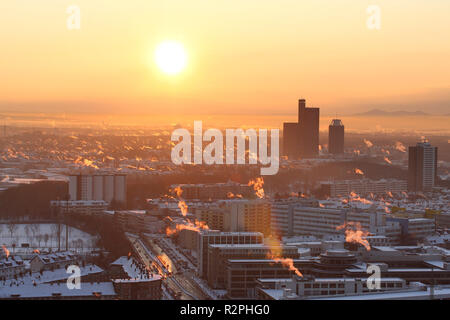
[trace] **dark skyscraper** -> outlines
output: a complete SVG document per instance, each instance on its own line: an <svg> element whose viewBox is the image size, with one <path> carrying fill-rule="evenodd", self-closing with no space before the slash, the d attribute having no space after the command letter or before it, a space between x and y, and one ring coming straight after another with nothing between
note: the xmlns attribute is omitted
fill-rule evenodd
<svg viewBox="0 0 450 320"><path fill-rule="evenodd" d="M283 123L283 145L284 155L288 156L289 159L295 159L299 157L301 153L300 146L300 128L298 123Z"/></svg>
<svg viewBox="0 0 450 320"><path fill-rule="evenodd" d="M344 126L341 120L337 119L333 119L330 125L329 126L329 132L328 149L330 154L343 154L344 152Z"/></svg>
<svg viewBox="0 0 450 320"><path fill-rule="evenodd" d="M415 146L409 146L408 171L408 191L412 192L431 191L437 179L437 154L438 148L431 146L428 142L419 143Z"/></svg>
<svg viewBox="0 0 450 320"><path fill-rule="evenodd" d="M283 153L290 158L310 158L318 155L319 143L319 108L306 108L306 101L300 98L298 106L298 123L284 123L283 128Z"/></svg>

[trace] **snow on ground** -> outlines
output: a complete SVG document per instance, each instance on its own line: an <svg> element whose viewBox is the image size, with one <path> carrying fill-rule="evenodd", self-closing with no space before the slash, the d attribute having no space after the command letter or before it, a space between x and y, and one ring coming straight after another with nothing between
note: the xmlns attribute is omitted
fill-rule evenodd
<svg viewBox="0 0 450 320"><path fill-rule="evenodd" d="M219 294L210 288L209 287L205 281L195 276L192 276L192 279L201 287L203 291L213 299L215 300L219 299L220 295L221 294ZM223 294L226 294L226 290L225 293Z"/></svg>
<svg viewBox="0 0 450 320"><path fill-rule="evenodd" d="M90 283L86 282L81 284L81 288L74 290L69 289L66 283L47 284L47 283L35 285L28 285L5 287L0 287L0 298L13 298L19 296L22 298L40 298L44 297L51 298L57 295L72 297L92 297L93 295L112 296L117 296L112 282Z"/></svg>
<svg viewBox="0 0 450 320"><path fill-rule="evenodd" d="M3 245L10 249L11 253L32 253L34 249L43 250L47 250L51 248L53 251L58 249L58 224L51 224L46 223L42 224L14 224L14 228L9 224L0 224L0 245ZM69 250L79 253L80 252L87 252L95 249L96 237L75 228L69 226ZM61 225L61 247L65 248L66 225ZM13 244L15 244L15 248L13 248Z"/></svg>

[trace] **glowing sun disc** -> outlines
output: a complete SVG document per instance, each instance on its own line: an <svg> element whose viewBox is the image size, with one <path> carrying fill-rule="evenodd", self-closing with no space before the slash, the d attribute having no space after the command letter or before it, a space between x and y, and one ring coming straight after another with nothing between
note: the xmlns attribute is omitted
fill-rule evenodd
<svg viewBox="0 0 450 320"><path fill-rule="evenodd" d="M173 41L165 41L158 45L155 51L155 60L156 64L162 72L167 74L172 75L176 74L180 72L186 67L187 61L187 55L183 45L177 42Z"/></svg>

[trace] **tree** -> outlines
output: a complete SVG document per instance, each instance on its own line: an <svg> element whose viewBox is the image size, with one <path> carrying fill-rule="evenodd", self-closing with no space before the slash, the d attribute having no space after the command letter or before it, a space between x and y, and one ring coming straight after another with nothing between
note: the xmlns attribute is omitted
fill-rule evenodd
<svg viewBox="0 0 450 320"><path fill-rule="evenodd" d="M62 196L67 193L67 184L59 181L43 181L28 185L20 185L14 188L8 189L0 193L0 209L1 207L0 217L10 217L15 219L16 221L28 215L32 219L40 219L50 217L51 212L50 201ZM27 198L27 201L22 200Z"/></svg>
<svg viewBox="0 0 450 320"><path fill-rule="evenodd" d="M82 253L84 248L84 243L83 239L78 239L79 246L81 250Z"/></svg>
<svg viewBox="0 0 450 320"><path fill-rule="evenodd" d="M75 249L75 251L77 251L76 248L77 246L77 241L75 240L71 240L73 241L70 241L72 249Z"/></svg>
<svg viewBox="0 0 450 320"><path fill-rule="evenodd" d="M14 223L9 223L7 226L8 231L9 229L10 237L13 238L14 233L17 231L18 225Z"/></svg>
<svg viewBox="0 0 450 320"><path fill-rule="evenodd" d="M51 230L53 237L55 240L55 242L58 241L58 236L59 228L58 224L52 224L51 226Z"/></svg>
<svg viewBox="0 0 450 320"><path fill-rule="evenodd" d="M43 236L40 234L36 237L38 241L38 247L41 247L41 241L43 240Z"/></svg>
<svg viewBox="0 0 450 320"><path fill-rule="evenodd" d="M44 238L45 245L47 248L47 244L48 242L50 237L49 234L45 233L47 234L44 234L43 238Z"/></svg>
<svg viewBox="0 0 450 320"><path fill-rule="evenodd" d="M36 238L36 234L39 234L40 230L40 224L33 224L31 225L31 229L33 236L33 238Z"/></svg>
<svg viewBox="0 0 450 320"><path fill-rule="evenodd" d="M27 238L27 242L31 242L29 240L31 233L30 225L28 224L26 224L25 227L25 233Z"/></svg>

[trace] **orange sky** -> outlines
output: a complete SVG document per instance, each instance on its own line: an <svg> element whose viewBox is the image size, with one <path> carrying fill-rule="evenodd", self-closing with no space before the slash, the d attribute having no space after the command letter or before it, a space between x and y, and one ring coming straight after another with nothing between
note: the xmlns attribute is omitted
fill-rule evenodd
<svg viewBox="0 0 450 320"><path fill-rule="evenodd" d="M296 100L300 97L306 98L309 105L321 107L324 114L344 114L377 107L416 110L420 109L432 113L450 113L450 0L310 0L306 1L294 0L190 0L134 0L122 1L100 0L15 0L1 2L0 37L0 111L125 113L130 114L255 114L292 114L296 112ZM180 41L187 49L189 60L187 69L177 76L163 75L153 62L153 52L156 45L166 39ZM368 30L366 7L377 3L381 8L381 30ZM67 8L72 3L81 8L81 30L66 29Z"/></svg>

